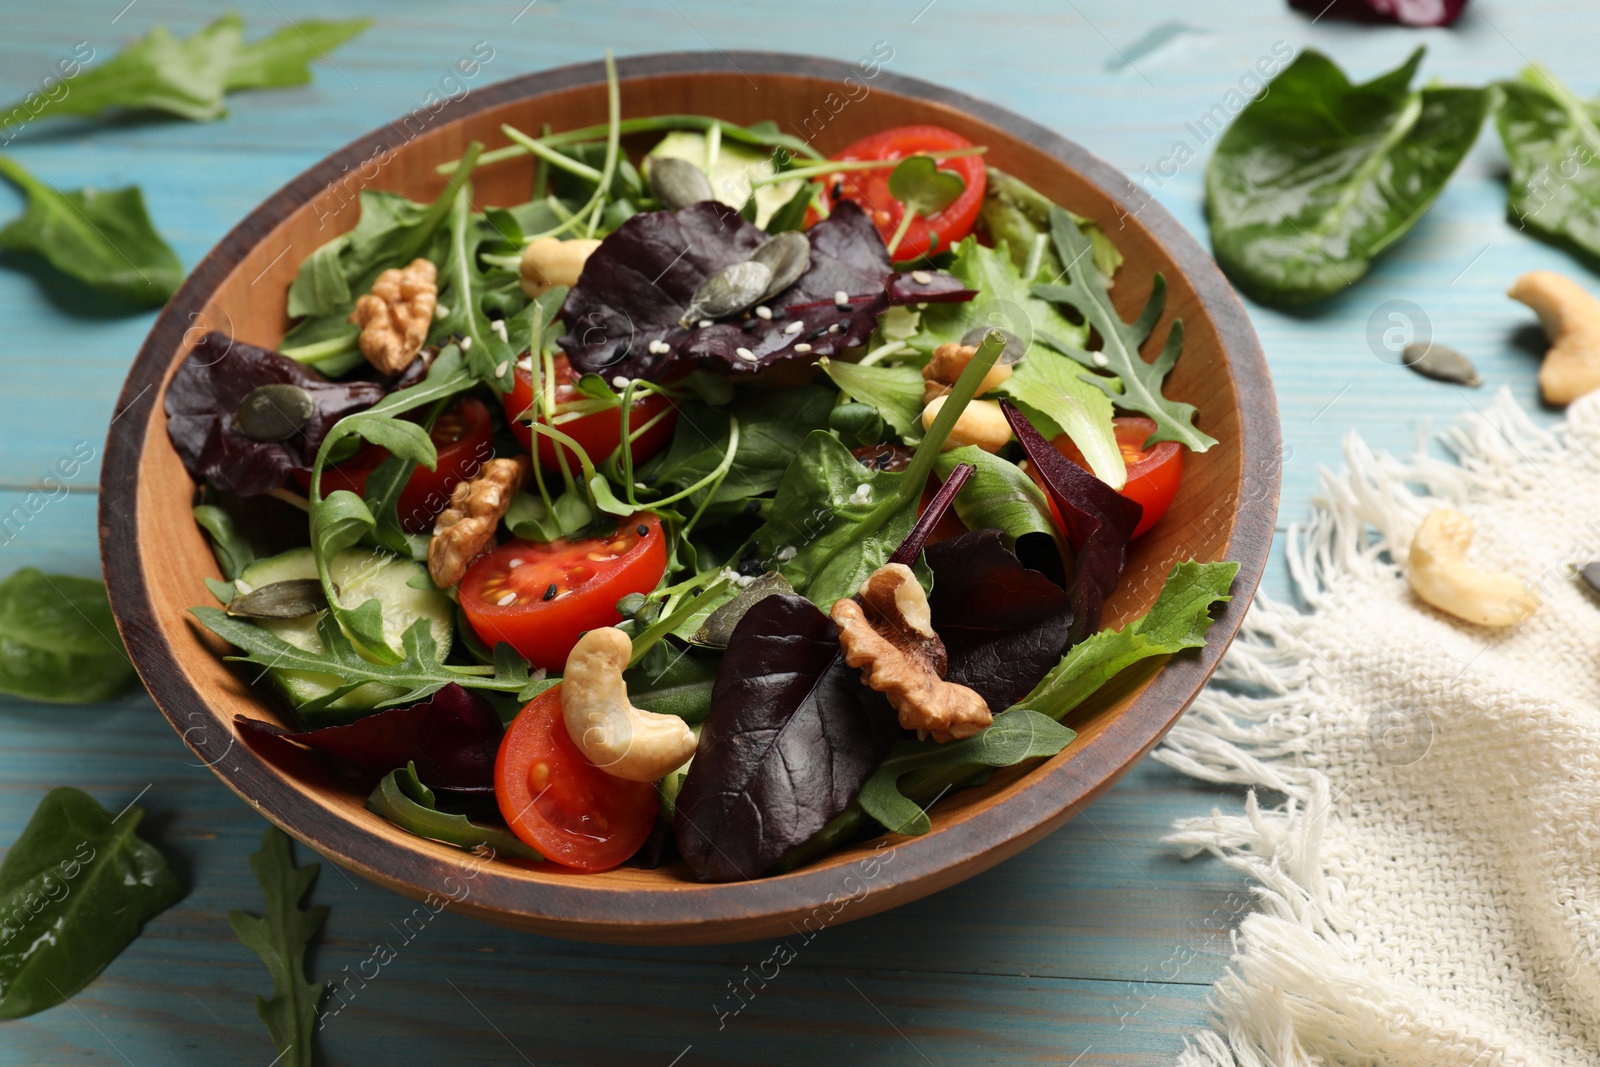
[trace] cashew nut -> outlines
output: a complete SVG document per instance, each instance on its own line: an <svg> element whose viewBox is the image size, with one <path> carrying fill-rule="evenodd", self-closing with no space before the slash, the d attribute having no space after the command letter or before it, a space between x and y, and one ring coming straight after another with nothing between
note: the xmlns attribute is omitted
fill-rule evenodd
<svg viewBox="0 0 1600 1067"><path fill-rule="evenodd" d="M1518 578L1508 573L1486 571L1464 561L1475 532L1469 517L1452 509L1440 508L1428 514L1414 536L1409 553L1408 581L1417 595L1431 605L1461 619L1484 626L1499 627L1515 625L1530 616L1541 603Z"/></svg>
<svg viewBox="0 0 1600 1067"><path fill-rule="evenodd" d="M585 632L567 658L560 691L564 722L571 740L592 763L610 775L632 781L655 782L684 763L695 752L696 738L686 721L674 715L652 713L630 705L623 673L632 652L632 642L624 632L611 626Z"/></svg>
<svg viewBox="0 0 1600 1067"><path fill-rule="evenodd" d="M941 447L945 451L968 445L975 445L987 452L998 453L1012 437L1012 431L997 401L973 400L968 403ZM924 409L921 420L925 431L931 427L946 400L946 396L936 396Z"/></svg>
<svg viewBox="0 0 1600 1067"><path fill-rule="evenodd" d="M1507 293L1510 297L1526 304L1536 312L1552 345L1546 354L1538 375L1543 398L1551 404L1564 405L1600 387L1600 301L1571 279L1554 271L1540 270L1522 275Z"/></svg>
<svg viewBox="0 0 1600 1067"><path fill-rule="evenodd" d="M520 279L522 290L531 298L536 298L555 286L573 286L578 281L587 258L598 248L601 242L593 239L572 239L542 238L532 242L523 249L520 264Z"/></svg>
<svg viewBox="0 0 1600 1067"><path fill-rule="evenodd" d="M927 364L923 366L922 375L925 381L923 403L930 403L934 398L948 393L977 352L977 346L946 343L935 348ZM1009 379L1013 373L1012 365L996 362L986 373L977 391L977 395L988 393Z"/></svg>

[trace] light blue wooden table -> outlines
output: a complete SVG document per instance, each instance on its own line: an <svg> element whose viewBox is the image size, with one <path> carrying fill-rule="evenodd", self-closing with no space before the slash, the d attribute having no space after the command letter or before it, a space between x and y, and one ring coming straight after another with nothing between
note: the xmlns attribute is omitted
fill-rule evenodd
<svg viewBox="0 0 1600 1067"><path fill-rule="evenodd" d="M479 1064L1022 1063L1167 1063L1205 1016L1204 995L1227 961L1229 929L1250 902L1246 886L1214 860L1182 861L1158 839L1175 818L1240 806L1238 794L1207 790L1147 761L1080 818L1029 852L948 892L884 915L827 930L737 1015L718 1019L733 984L768 955L761 943L698 949L599 948L508 932L445 913L408 942L399 925L411 904L326 865L315 894L333 910L313 961L316 976L339 981L386 941L398 955L327 1024L321 1044L329 1064ZM1361 79L1397 64L1417 41L1430 45L1424 76L1481 84L1541 57L1582 94L1595 93L1593 0L1486 0L1454 32L1359 28L1289 13L1279 0L1082 0L993 3L970 0L817 0L805 5L709 1L240 0L252 32L272 30L289 18L371 15L377 23L303 89L231 97L232 114L220 123L55 124L26 130L8 148L26 167L59 186L142 184L155 222L190 266L258 201L333 148L411 108L480 40L494 48L484 81L619 52L766 47L852 59L887 41L891 70L947 83L1054 127L1130 173L1205 242L1200 190L1209 147L1189 128L1279 42L1326 50ZM141 794L149 829L190 890L84 992L63 1007L0 1026L0 1064L267 1065L274 1054L252 1006L269 976L229 932L225 911L259 904L247 862L263 823L203 768L141 693L102 707L64 709L0 700L0 843L13 840L48 786L77 784L115 810ZM1281 528L1304 515L1322 465L1338 465L1340 437L1353 428L1379 447L1407 449L1425 422L1446 423L1505 387L1536 410L1536 347L1517 335L1530 318L1502 294L1514 275L1531 268L1582 269L1505 225L1499 141L1488 131L1431 213L1366 280L1315 313L1298 317L1250 307L1276 377L1286 445ZM0 514L22 501L60 456L102 443L121 379L154 315L104 317L22 274L0 270ZM10 2L0 54L0 97L21 96L82 41L102 59L158 22L187 33L213 14L172 0ZM0 549L0 574L21 566L96 575L96 462ZM1476 392L1429 382L1375 357L1366 337L1375 308L1397 298L1422 308L1437 338L1470 354L1488 382ZM1289 594L1280 559L1265 588ZM1181 167L1172 162L1180 141L1199 158ZM0 216L18 201L2 191Z"/></svg>

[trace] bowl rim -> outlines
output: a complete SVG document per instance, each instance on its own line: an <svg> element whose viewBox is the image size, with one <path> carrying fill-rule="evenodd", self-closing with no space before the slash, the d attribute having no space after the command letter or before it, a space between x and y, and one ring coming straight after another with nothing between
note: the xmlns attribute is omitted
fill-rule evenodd
<svg viewBox="0 0 1600 1067"><path fill-rule="evenodd" d="M1030 771L1007 797L923 837L894 839L895 862L875 876L873 890L905 901L984 870L1061 825L1153 748L1204 686L1237 632L1261 578L1271 546L1278 505L1280 430L1271 379L1262 348L1239 298L1195 237L1121 172L1071 140L1011 111L919 78L879 71L873 88L951 108L1016 136L1073 170L1142 223L1194 288L1222 337L1239 401L1242 470L1269 479L1268 491L1241 496L1225 557L1240 563L1231 601L1217 607L1205 647L1164 662L1142 694L1066 762ZM110 424L100 485L99 523L102 564L115 619L136 667L172 727L230 788L266 818L333 861L414 899L443 891L465 868L429 841L410 849L379 841L352 819L327 819L322 808L279 779L249 746L233 745L232 729L189 681L157 621L144 574L144 552L138 538L122 536L139 525L137 478L154 403L192 320L253 245L332 180L371 155L394 131L383 125L329 155L272 194L225 235L200 261L159 315L128 373ZM660 891L571 880L536 884L501 875L487 863L475 869L471 897L460 909L487 919L573 937L644 942L669 929L703 931L677 940L719 940L715 925L801 913L838 898L844 866L813 866L748 882L674 884ZM616 60L620 80L733 71L840 80L858 69L850 62L789 53L758 51L690 51L639 55ZM518 99L605 83L604 63L593 61L532 73L487 85L440 109L440 126ZM230 750L195 723L220 726ZM880 910L862 907L843 919Z"/></svg>

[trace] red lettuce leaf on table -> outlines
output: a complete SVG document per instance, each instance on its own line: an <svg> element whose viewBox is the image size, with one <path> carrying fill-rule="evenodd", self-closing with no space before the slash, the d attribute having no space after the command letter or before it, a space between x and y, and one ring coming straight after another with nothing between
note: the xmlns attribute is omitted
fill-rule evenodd
<svg viewBox="0 0 1600 1067"><path fill-rule="evenodd" d="M774 312L770 320L751 315L684 330L677 322L701 282L719 270L747 259L769 237L731 208L716 201L704 201L675 212L638 213L607 237L591 256L560 310L566 332L558 342L578 371L658 380L679 363L710 360L736 372L753 372L787 358L831 356L868 341L882 312L892 304L969 300L975 294L944 272L895 273L878 229L855 203L845 202L805 233L810 243L810 264L795 284L764 303ZM849 296L849 310L841 311L834 301L840 291ZM808 352L795 352L796 343L810 345ZM740 348L752 353L752 360L739 357Z"/></svg>
<svg viewBox="0 0 1600 1067"><path fill-rule="evenodd" d="M1452 25L1465 9L1468 0L1289 0L1290 6L1311 13L1318 19L1324 16L1354 21L1377 23L1399 23L1404 25L1423 27Z"/></svg>
<svg viewBox="0 0 1600 1067"><path fill-rule="evenodd" d="M1144 510L1140 504L1124 497L1057 451L1009 400L1001 400L1002 409L1025 453L1040 475L1063 520L1065 534L1075 554L1069 588L1074 616L1069 640L1074 643L1099 630L1103 603L1115 590L1125 566L1128 544Z"/></svg>
<svg viewBox="0 0 1600 1067"><path fill-rule="evenodd" d="M934 578L930 602L933 626L946 647L948 661L946 680L968 686L984 698L992 712L998 713L1029 692L1059 661L1066 648L1074 619L1072 600L1067 591L1039 571L1027 567L1003 545L999 529L975 530L928 547L925 556Z"/></svg>
<svg viewBox="0 0 1600 1067"><path fill-rule="evenodd" d="M493 792L493 767L504 728L499 717L481 697L454 683L437 690L429 699L410 705L381 711L348 724L300 732L289 732L264 721L237 715L236 727L302 745L381 774L414 763L419 780L432 789L456 792Z"/></svg>
<svg viewBox="0 0 1600 1067"><path fill-rule="evenodd" d="M197 481L244 496L258 495L280 487L292 471L309 471L324 436L341 418L369 407L386 396L386 386L368 381L334 382L276 352L236 340L213 330L200 339L180 366L167 389L165 400L169 436L188 473ZM258 441L232 429L233 416L246 396L259 386L278 383L300 386L311 398L315 410L305 426L285 441Z"/></svg>

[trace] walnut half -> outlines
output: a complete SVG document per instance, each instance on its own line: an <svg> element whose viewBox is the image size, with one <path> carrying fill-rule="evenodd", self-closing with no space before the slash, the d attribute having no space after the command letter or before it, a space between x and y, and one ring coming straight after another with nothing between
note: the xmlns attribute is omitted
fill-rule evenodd
<svg viewBox="0 0 1600 1067"><path fill-rule="evenodd" d="M992 715L984 699L970 688L943 680L947 665L946 649L931 624L931 612L924 591L907 565L890 563L873 572L860 588L860 605L854 599L840 599L831 610L847 665L862 669L863 683L887 696L903 728L929 732L938 743L972 736L992 723Z"/></svg>
<svg viewBox="0 0 1600 1067"><path fill-rule="evenodd" d="M378 370L387 374L397 374L411 364L425 344L437 302L437 269L431 261L418 257L403 269L392 268L382 272L373 283L371 292L358 298L350 320L362 327L357 344L364 357Z"/></svg>
<svg viewBox="0 0 1600 1067"><path fill-rule="evenodd" d="M474 558L492 539L515 494L523 485L531 469L529 458L522 457L493 459L484 464L476 477L455 486L448 506L438 517L428 549L429 572L434 583L442 588L458 585Z"/></svg>

